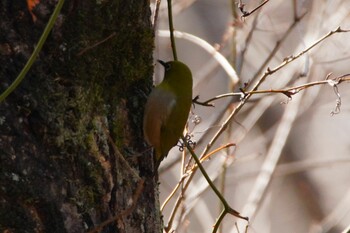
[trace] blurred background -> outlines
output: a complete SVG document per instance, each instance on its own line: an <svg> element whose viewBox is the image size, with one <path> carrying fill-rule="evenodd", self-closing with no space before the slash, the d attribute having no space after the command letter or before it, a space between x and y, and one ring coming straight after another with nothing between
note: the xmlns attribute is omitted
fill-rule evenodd
<svg viewBox="0 0 350 233"><path fill-rule="evenodd" d="M350 105L350 83L344 82L335 86L327 84L313 86L290 97L280 93L255 94L241 106L239 96L227 97L212 101L215 107L196 105L192 110L189 122L189 131L196 143L195 152L199 157L211 141L215 138L209 152L229 143L236 145L220 150L203 163L208 173L231 207L251 219L247 229L247 222L227 214L220 226L220 232L281 232L285 233L306 232L314 233L327 232L345 232L350 223ZM226 58L236 72L238 80L228 74L211 52L182 35L176 39L178 58L191 68L194 78L194 97L199 95L199 101L204 101L221 94L239 91L239 87L250 91L268 69L273 70L285 61L307 49L325 35L339 28L350 29L350 1L334 0L271 0L244 19L236 3L243 3L245 11L250 12L265 1L195 0L173 0L174 26L176 30L188 33L206 42ZM160 202L161 206L177 186L174 194L163 208L164 224L169 232L212 232L214 224L222 209L221 203L198 170L190 181L182 164L183 157L186 164L190 155L182 155L178 148L174 148L160 167ZM328 74L333 78L350 73L350 32L332 34L305 54L268 76L257 90L279 90L309 83L325 80ZM167 3L162 0L156 22L157 33L154 59L173 60L168 32ZM160 82L164 72L161 66L156 65L155 83ZM151 7L154 14L156 2L151 0ZM220 130L223 125L228 126Z"/></svg>

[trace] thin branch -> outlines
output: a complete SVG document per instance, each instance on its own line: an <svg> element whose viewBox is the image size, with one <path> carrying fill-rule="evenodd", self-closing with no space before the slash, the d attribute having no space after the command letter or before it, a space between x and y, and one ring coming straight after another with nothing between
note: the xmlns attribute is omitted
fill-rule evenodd
<svg viewBox="0 0 350 233"><path fill-rule="evenodd" d="M226 214L226 213L225 209L223 209L220 214L216 221L212 232L217 232L217 229L218 231L220 224L221 226L221 223L224 218Z"/></svg>
<svg viewBox="0 0 350 233"><path fill-rule="evenodd" d="M270 75L276 72L288 64L297 59L303 55L308 52L323 41L332 35L338 33L343 33L350 32L350 30L344 30L340 28L342 27L339 27L333 31L331 31L324 36L319 39L306 49L301 52L295 56L292 55L292 56L285 58L284 62L282 63L278 66L273 69L267 68L267 70L265 73L266 75ZM262 81L264 81L263 79Z"/></svg>
<svg viewBox="0 0 350 233"><path fill-rule="evenodd" d="M346 166L350 166L350 159L348 156L340 157L335 158L331 157L327 158L309 159L305 160L290 162L278 165L278 166L275 173L274 172L274 177L289 176L298 173L307 171L311 171L313 169L323 168L342 165Z"/></svg>
<svg viewBox="0 0 350 233"><path fill-rule="evenodd" d="M161 1L162 0L156 0L155 9L155 11L153 21L153 27L155 31L157 28L157 24L158 20L159 12Z"/></svg>
<svg viewBox="0 0 350 233"><path fill-rule="evenodd" d="M267 70L253 87L250 91L256 91L258 88L265 80L268 76L276 72L291 62L302 56L304 54L309 51L324 40L335 33L348 32L348 30L343 30L339 27L335 30L330 32L318 40L313 44L309 47L297 55L296 56L292 56L287 59L281 64L275 68L273 69L268 68ZM201 156L202 157L207 153L215 142L228 126L234 118L236 115L244 105L250 98L253 95L249 94L248 93L240 102L223 123L220 128L213 137L204 149ZM189 179L189 180L193 177L194 172L193 172Z"/></svg>
<svg viewBox="0 0 350 233"><path fill-rule="evenodd" d="M194 99L193 97L192 103L195 104L201 105L207 107L215 107L215 106L214 104L210 103L210 101L201 102L197 100L199 100L199 95L197 95Z"/></svg>
<svg viewBox="0 0 350 233"><path fill-rule="evenodd" d="M260 66L258 70L256 71L254 76L253 77L251 82L254 82L262 72L265 68L266 66L272 59L276 54L280 48L283 43L288 37L293 30L303 18L306 14L308 12L305 12L305 13L295 19L293 23L291 24L282 37L277 41L276 42L275 46L269 54L268 56Z"/></svg>
<svg viewBox="0 0 350 233"><path fill-rule="evenodd" d="M205 101L204 102L198 101L199 97L200 96L196 96L192 101L195 105L196 104L208 107L213 107L215 106L212 102L216 100L222 99L223 98L237 96L242 98L242 100L244 96L245 95L243 94L247 92L238 92L234 93L228 93L219 95Z"/></svg>
<svg viewBox="0 0 350 233"><path fill-rule="evenodd" d="M167 226L164 226L164 228L165 232L169 232L171 230L173 222L175 218L175 215L184 197L181 195L180 195L177 200L174 206L173 207L173 208L168 221ZM176 190L180 187L182 183L177 183L179 184L177 188L177 189L174 189L174 191ZM186 187L185 191L187 189Z"/></svg>
<svg viewBox="0 0 350 233"><path fill-rule="evenodd" d="M242 14L242 16L240 17L244 18L249 16L258 10L264 5L268 2L269 2L269 0L265 0L259 5L251 11L249 12L250 11L246 11L244 10L245 4L243 4L241 0L240 0L238 4L238 7Z"/></svg>
<svg viewBox="0 0 350 233"><path fill-rule="evenodd" d="M182 139L184 144L189 151L203 175L206 180L211 188L223 204L225 213L228 213L234 216L249 222L249 218L247 217L242 216L239 212L235 210L230 207L226 200L215 186L206 172L199 159L189 144L184 136L182 136L181 139Z"/></svg>
<svg viewBox="0 0 350 233"><path fill-rule="evenodd" d="M281 69L288 64L297 59L309 51L317 45L329 37L334 34L339 33L349 32L350 30L344 30L339 27L337 29L328 33L315 42L309 47L304 50L295 56L291 56L287 58L278 66L272 69L268 68L265 72L256 83L251 90L252 91L256 91L258 88L265 80L269 75L271 75ZM243 106L250 98L252 96L251 94L247 94L233 111L214 136L205 149L202 154L206 154L209 149L210 149L212 145L226 128L233 118ZM215 99L215 96L213 100L206 101L203 103L208 103ZM226 93L224 96L219 98L227 97ZM250 92L246 92L244 93L248 93ZM238 94L233 94L236 95Z"/></svg>
<svg viewBox="0 0 350 233"><path fill-rule="evenodd" d="M267 70L262 76L252 89L252 91L256 91L261 84L267 77L268 76L277 71L302 55L310 50L314 47L319 43L324 40L331 35L338 32L348 32L339 28L338 29L329 33L316 42L308 48L296 56L292 56L287 59L279 66L272 70L268 68ZM240 102L226 119L214 136L207 145L203 151L201 157L202 157L207 154L207 153L211 148L218 138L231 122L240 110L249 99L252 95L251 94L247 94ZM197 169L194 169L192 173L190 174L183 187L183 192L185 192L189 186L192 180ZM178 208L180 205L182 198L183 197L179 196L176 201L174 207L173 213L171 218L174 218L175 213ZM240 96L243 93L239 93Z"/></svg>
<svg viewBox="0 0 350 233"><path fill-rule="evenodd" d="M337 86L341 83L350 81L350 74L345 74L341 76L335 78L329 79L330 74L328 74L326 79L324 80L307 83L293 87L281 89L256 90L245 92L242 88L240 92L232 93L228 93L216 96L210 99L203 102L198 101L196 97L194 103L199 104L205 106L214 106L213 101L227 97L238 96L242 99L249 95L265 94L280 93L285 95L289 98L303 90L315 86L323 85L327 84L333 87L333 89L337 97L336 107L331 113L331 115L337 114L340 112L341 100L338 90Z"/></svg>
<svg viewBox="0 0 350 233"><path fill-rule="evenodd" d="M297 5L298 5L297 0L292 0L293 4L293 12L294 20L295 22L298 18L298 14Z"/></svg>
<svg viewBox="0 0 350 233"><path fill-rule="evenodd" d="M298 97L290 104L286 108L282 117L281 122L278 127L274 138L269 149L265 159L263 163L258 176L254 184L244 208L243 209L243 213L253 219L261 203L269 185L272 179L272 176L275 170L282 151L284 147L297 115L301 100L302 100L302 95L298 95ZM243 229L243 222L239 221L238 225Z"/></svg>
<svg viewBox="0 0 350 233"><path fill-rule="evenodd" d="M178 190L181 186L182 187L182 191L185 191L184 182L187 177L195 170L197 169L198 165L194 165L191 169L187 170L181 177L181 178L163 203L161 207L161 211L163 211L165 207ZM199 161L202 163L209 158L214 154L224 149L236 145L233 143L229 143L227 144L222 146L216 149L205 156ZM171 217L168 223L169 226L170 224L170 223L173 219L173 217L172 217ZM171 216L174 216L175 213L173 213L169 215ZM175 208L174 208L173 211L177 209Z"/></svg>
<svg viewBox="0 0 350 233"><path fill-rule="evenodd" d="M244 39L245 43L244 46L239 55L240 57L240 58L236 60L239 62L236 66L237 73L240 74L241 74L242 69L243 65L244 58L247 50L251 41L252 41L253 35L257 26L258 21L259 17L258 18L260 10L255 17L253 21L252 26L245 40Z"/></svg>
<svg viewBox="0 0 350 233"><path fill-rule="evenodd" d="M176 186L174 187L172 191L165 200L161 206L160 211L163 211L165 207L171 199L175 194L176 192L180 187L183 183L185 179L185 178L189 175L185 173L178 182Z"/></svg>
<svg viewBox="0 0 350 233"><path fill-rule="evenodd" d="M248 221L248 218L246 217L241 216L238 212L230 207L225 199L218 190L213 183L210 178L201 164L202 160L201 162L191 147L188 143L186 139L182 136L181 139L182 139L184 144L187 148L191 154L197 165L196 168L198 167L201 171L204 177L207 181L209 185L220 200L224 206L225 208L226 213L228 213L245 220ZM169 230L171 226L170 221L171 223L174 217L171 217L169 221L168 226L164 229ZM173 212L177 209L179 204L179 200L177 200L174 207ZM187 182L183 187L184 191L187 189L188 185L191 182ZM177 186L178 188L180 185L180 181ZM196 169L192 169L191 171L196 171ZM170 216L174 216L174 213L173 214ZM181 196L180 199L182 199Z"/></svg>
<svg viewBox="0 0 350 233"><path fill-rule="evenodd" d="M116 32L113 32L113 33L109 35L109 36L98 42L92 45L85 48L79 52L76 56L80 56L87 52L88 51L106 42L112 38L116 36Z"/></svg>
<svg viewBox="0 0 350 233"><path fill-rule="evenodd" d="M208 159L214 154L220 151L221 150L231 147L233 147L237 145L234 143L229 143L227 144L226 144L212 151L206 155L204 156L200 159L201 163Z"/></svg>

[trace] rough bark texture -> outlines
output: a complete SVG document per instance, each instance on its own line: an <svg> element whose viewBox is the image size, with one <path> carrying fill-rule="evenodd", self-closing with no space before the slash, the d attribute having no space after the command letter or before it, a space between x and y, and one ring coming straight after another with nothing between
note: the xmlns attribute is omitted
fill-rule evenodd
<svg viewBox="0 0 350 233"><path fill-rule="evenodd" d="M148 0L112 0L108 1L72 0L66 2L52 32L39 57L21 85L4 102L0 102L0 232L160 232L161 227L156 184L151 157L145 148L142 137L141 126L144 102L151 86L152 66L153 32L149 21L150 13ZM3 0L1 4L0 15L0 92L4 91L19 73L28 59L44 28L56 4L56 0L42 0L33 10L33 15L29 12L25 1Z"/></svg>

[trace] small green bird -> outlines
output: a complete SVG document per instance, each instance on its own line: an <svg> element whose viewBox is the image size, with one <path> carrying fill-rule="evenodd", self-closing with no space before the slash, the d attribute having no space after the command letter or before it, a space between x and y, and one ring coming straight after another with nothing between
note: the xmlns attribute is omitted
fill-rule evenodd
<svg viewBox="0 0 350 233"><path fill-rule="evenodd" d="M168 153L170 149L176 145L182 134L188 118L192 101L192 75L190 69L184 63L177 61L173 61L165 62L158 60L159 63L163 65L165 69L165 73L163 81L157 86L153 90L148 98L145 108L143 123L143 130L145 139L148 144L154 147L155 151L155 165L157 169L160 163Z"/></svg>

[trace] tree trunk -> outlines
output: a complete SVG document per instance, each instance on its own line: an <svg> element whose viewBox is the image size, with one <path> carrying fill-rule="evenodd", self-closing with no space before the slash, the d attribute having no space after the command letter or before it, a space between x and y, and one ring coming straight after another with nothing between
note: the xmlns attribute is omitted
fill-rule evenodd
<svg viewBox="0 0 350 233"><path fill-rule="evenodd" d="M142 139L141 123L146 96L150 90L153 69L152 64L153 34L150 22L150 13L148 0L123 1L119 0L104 1L78 0L66 1L66 2L47 41L35 63L23 81L10 96L0 103L0 232L161 232L161 223L156 182L153 169L152 158ZM25 1L3 0L1 4L0 41L0 92L4 91L18 75L32 52L57 2L50 0L41 0L30 12Z"/></svg>

